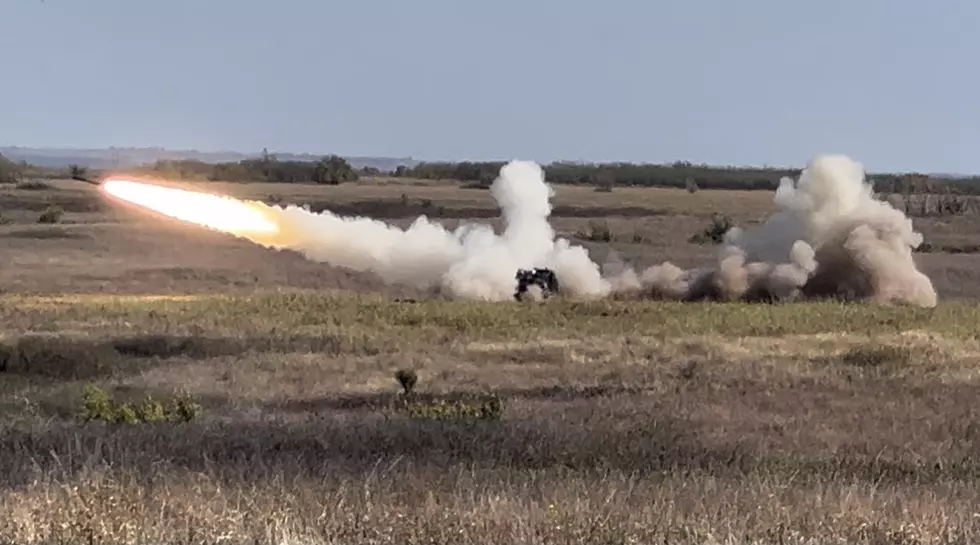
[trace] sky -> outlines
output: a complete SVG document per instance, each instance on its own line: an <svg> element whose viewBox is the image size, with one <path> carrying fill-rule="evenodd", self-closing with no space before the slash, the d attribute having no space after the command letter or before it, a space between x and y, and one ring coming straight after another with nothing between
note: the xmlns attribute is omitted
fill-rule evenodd
<svg viewBox="0 0 980 545"><path fill-rule="evenodd" d="M816 2L777 0L499 0L492 2L441 0L0 0L0 58L6 75L0 89L0 145L51 147L162 147L178 149L330 153L439 160L488 159L667 162L682 160L714 164L799 166L818 153L847 153L873 171L980 173L980 62L980 3L975 0L823 0Z"/></svg>

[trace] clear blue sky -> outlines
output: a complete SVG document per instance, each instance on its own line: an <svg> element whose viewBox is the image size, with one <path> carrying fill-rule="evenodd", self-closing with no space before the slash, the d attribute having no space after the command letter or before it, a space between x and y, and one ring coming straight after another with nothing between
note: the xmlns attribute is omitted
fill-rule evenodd
<svg viewBox="0 0 980 545"><path fill-rule="evenodd" d="M282 151L456 159L691 161L732 164L801 164L816 152L847 152L873 170L980 172L980 0L824 0L809 2L781 0L499 0L492 2L455 0L0 0L0 50L6 74L0 87L0 144L54 147L153 146L207 150Z"/></svg>

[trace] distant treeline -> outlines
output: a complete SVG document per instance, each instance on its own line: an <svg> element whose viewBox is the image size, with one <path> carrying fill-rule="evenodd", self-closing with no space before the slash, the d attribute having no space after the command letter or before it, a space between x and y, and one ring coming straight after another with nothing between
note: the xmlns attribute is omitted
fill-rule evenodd
<svg viewBox="0 0 980 545"><path fill-rule="evenodd" d="M265 153L261 157L234 162L211 163L195 160L165 160L131 171L169 178L205 181L338 184L357 181L362 176L382 176L434 180L457 180L474 187L490 186L505 162L424 162L412 167L400 166L393 171L384 172L374 168L355 169L345 158L329 154L316 161L282 160ZM557 162L543 166L547 180L552 184L587 185L608 190L617 187L655 187L684 188L690 191L701 189L775 190L783 177L797 178L802 169L718 166L678 162L663 164L607 163L602 164ZM876 192L905 194L942 193L980 195L980 176L957 178L939 178L917 173L868 174ZM4 160L0 156L0 182L19 176L40 174L37 168Z"/></svg>
<svg viewBox="0 0 980 545"><path fill-rule="evenodd" d="M556 162L544 166L546 178L551 184L590 185L601 187L663 187L688 189L775 190L783 177L798 178L802 169L791 169L700 165L683 162L664 164L613 163L599 164ZM935 193L980 194L980 177L958 178L936 178L916 173L868 174L876 191L882 193ZM424 179L450 179L484 185L492 183L504 162L429 162L410 168L398 168L392 176Z"/></svg>
<svg viewBox="0 0 980 545"><path fill-rule="evenodd" d="M186 180L198 180L246 182L337 184L358 181L360 172L353 168L347 160L337 155L327 155L317 161L279 160L274 155L264 154L261 158L249 159L236 162L208 163L195 160L163 160L141 170L160 176Z"/></svg>

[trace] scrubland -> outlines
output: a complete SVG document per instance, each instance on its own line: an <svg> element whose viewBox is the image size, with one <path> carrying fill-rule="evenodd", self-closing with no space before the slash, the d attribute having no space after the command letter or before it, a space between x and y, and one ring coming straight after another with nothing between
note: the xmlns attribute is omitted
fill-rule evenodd
<svg viewBox="0 0 980 545"><path fill-rule="evenodd" d="M106 205L86 185L55 181L44 187L0 190L0 286L0 542L23 543L849 543L884 544L975 543L980 537L980 422L975 402L980 368L975 254L936 252L917 255L943 299L935 310L823 302L772 305L552 300L539 304L423 300L420 293L194 228ZM667 259L691 265L710 256L713 248L687 242L719 212L747 225L770 212L770 192L745 192L559 188L553 223L561 233L581 237L600 260L610 248L641 267ZM375 182L327 188L223 184L220 191L369 213L405 224L421 211L450 223L495 215L487 192L429 184ZM90 385L106 393L115 405L189 398L195 408L180 419L85 421L94 411L84 394ZM914 220L928 241L940 246L968 245L978 219L968 215ZM66 212L55 225L36 222L50 205ZM405 388L395 376L401 370L417 378Z"/></svg>

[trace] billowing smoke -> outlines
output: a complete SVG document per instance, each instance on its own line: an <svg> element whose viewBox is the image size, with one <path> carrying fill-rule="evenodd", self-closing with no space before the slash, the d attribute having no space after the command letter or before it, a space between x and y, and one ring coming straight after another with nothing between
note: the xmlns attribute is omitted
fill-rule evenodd
<svg viewBox="0 0 980 545"><path fill-rule="evenodd" d="M317 214L293 205L285 208L127 181L109 181L102 185L108 194L171 216L235 234L265 246L296 251L311 260L360 271L372 271L387 281L431 289L454 298L503 301L516 295L518 269L548 268L554 271L561 293L572 297L589 298L609 296L693 300L751 301L827 297L908 303L928 307L936 306L937 296L930 280L916 268L911 251L923 241L907 216L887 203L876 199L861 165L840 154L814 157L797 180L783 179L774 197L779 210L762 225L748 230L734 229L727 232L714 265L686 271L666 261L638 273L612 255L601 270L585 249L556 236L548 221L553 193L540 165L518 160L505 164L490 190L501 209L506 228L499 235L489 225L465 224L451 231L420 216L406 230L369 218L348 218L325 212Z"/></svg>
<svg viewBox="0 0 980 545"><path fill-rule="evenodd" d="M557 238L548 221L554 189L545 182L543 169L534 162L514 161L504 166L490 190L501 209L506 228L498 235L489 225L465 224L451 231L420 216L406 230L369 218L347 218L325 212L317 214L295 206L284 208L270 207L268 211L279 226L279 232L273 237L247 237L260 244L297 251L310 260L377 274L389 283L403 283L422 288L434 288L454 298L493 300L513 299L517 287L516 272L522 268L546 267L554 270L563 292L579 297L601 297L610 293L610 282L601 276L599 266L591 260L585 248L571 245L568 240Z"/></svg>
<svg viewBox="0 0 980 545"><path fill-rule="evenodd" d="M612 266L607 272L616 291L654 298L689 300L785 300L828 297L934 307L937 302L937 295L929 278L917 269L911 252L922 243L922 236L914 230L910 219L886 202L876 199L860 164L843 155L820 155L810 161L797 181L784 177L775 195L775 203L780 209L762 225L745 231L735 228L727 233L714 266L686 271L666 261L639 273L627 268Z"/></svg>

